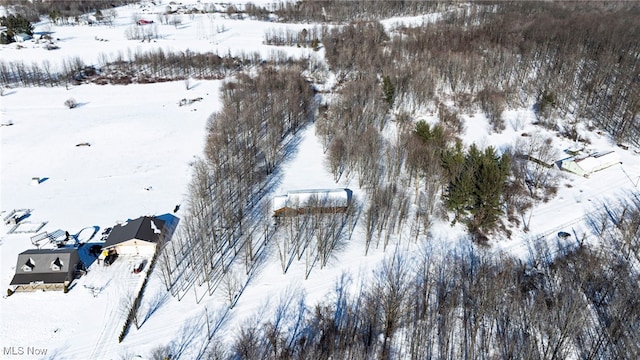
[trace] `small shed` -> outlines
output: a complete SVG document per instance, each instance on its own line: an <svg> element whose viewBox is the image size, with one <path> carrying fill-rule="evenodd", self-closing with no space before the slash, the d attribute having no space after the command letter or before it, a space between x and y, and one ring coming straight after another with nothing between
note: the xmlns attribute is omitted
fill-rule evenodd
<svg viewBox="0 0 640 360"><path fill-rule="evenodd" d="M28 250L19 254L16 267L15 274L10 284L14 291L57 290L63 290L68 287L75 277L75 273L81 263L77 250L74 248L65 248L61 249L34 249Z"/></svg>
<svg viewBox="0 0 640 360"><path fill-rule="evenodd" d="M23 42L33 39L31 38L33 37L26 33L19 33L14 35L14 40L17 42Z"/></svg>
<svg viewBox="0 0 640 360"><path fill-rule="evenodd" d="M587 177L593 173L621 163L620 157L616 152L611 150L612 151L607 151L597 152L586 155L580 155L561 160L561 169L574 173L578 175Z"/></svg>
<svg viewBox="0 0 640 360"><path fill-rule="evenodd" d="M155 217L149 217L145 216L127 222L123 224L119 224L113 227L106 240L103 249L108 250L115 250L118 255L137 255L152 256L155 254L157 243L161 240L164 233L165 222Z"/></svg>
<svg viewBox="0 0 640 360"><path fill-rule="evenodd" d="M314 189L290 191L285 195L275 196L272 203L275 217L295 215L309 213L334 213L345 212L351 203L352 197L352 191L346 187L339 189Z"/></svg>

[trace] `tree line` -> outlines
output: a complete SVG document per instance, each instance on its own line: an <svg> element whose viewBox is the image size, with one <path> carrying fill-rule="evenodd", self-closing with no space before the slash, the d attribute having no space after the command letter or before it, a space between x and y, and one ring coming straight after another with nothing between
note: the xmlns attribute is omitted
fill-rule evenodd
<svg viewBox="0 0 640 360"><path fill-rule="evenodd" d="M269 29L265 31L264 39L264 43L268 45L281 46L285 46L310 47L316 51L319 51L321 31L316 25L311 30L303 29L298 31L287 29Z"/></svg>
<svg viewBox="0 0 640 360"><path fill-rule="evenodd" d="M444 10L447 6L448 2L418 1L395 1L373 0L304 0L296 2L278 2L272 11L281 22L330 22L339 23L357 20L367 20L385 18L396 16L412 16ZM252 6L251 11L247 11L248 15L255 16L265 11L263 7Z"/></svg>
<svg viewBox="0 0 640 360"><path fill-rule="evenodd" d="M32 1L10 0L2 0L0 3L6 8L11 10L12 13L18 14L26 18L32 23L40 21L41 17L47 16L54 22L61 24L69 23L71 18L77 22L78 17L88 13L94 13L99 10L103 10L138 2L133 0L64 0L46 1L40 0Z"/></svg>
<svg viewBox="0 0 640 360"><path fill-rule="evenodd" d="M280 69L268 66L260 69L255 76L239 74L232 80L225 83L221 90L223 108L209 118L207 129L207 138L203 158L193 162L193 176L188 188L188 203L181 228L159 257L159 264L167 290L180 299L189 291L195 291L202 285L210 296L221 283L228 289L231 305L257 264L264 260L262 252L274 233L269 204L271 199L265 199L277 179L272 175L277 166L295 147L295 134L312 118L314 111L314 93L309 83L294 68ZM242 275L246 281L237 280ZM244 264L244 275L240 270Z"/></svg>
<svg viewBox="0 0 640 360"><path fill-rule="evenodd" d="M92 82L100 84L118 84L145 83L181 80L189 78L206 79L222 79L245 69L259 66L284 64L293 65L305 65L308 61L303 59L298 60L293 59L283 52L277 53L269 60L264 60L256 53L242 53L236 56L230 54L222 55L214 52L200 53L187 50L183 52L174 52L160 49L150 51L122 52L111 56L104 54L99 55L99 64L95 65L86 64L83 60L78 57L64 59L58 66L44 59L41 63L26 63L22 61L0 62L0 86L6 87L19 86L27 87L40 86L60 86L72 83Z"/></svg>
<svg viewBox="0 0 640 360"><path fill-rule="evenodd" d="M354 0L303 0L298 2L276 1L267 7L247 2L241 11L234 5L228 6L225 12L231 16L246 15L252 18L265 21L270 20L272 15L282 22L343 22L355 19L362 19L381 18L395 16L410 16L444 10L448 2L414 1ZM37 22L41 16L47 16L53 21L60 24L66 24L75 21L84 14L138 2L130 0L107 1L103 0L73 0L39 1L3 0L0 3L17 14L27 17L32 22ZM213 6L206 6L204 12L214 12L219 11Z"/></svg>
<svg viewBox="0 0 640 360"><path fill-rule="evenodd" d="M633 265L625 260L621 252L576 245L555 252L545 246L546 242L532 239L530 245L533 249L527 262L506 257L498 259L467 246L444 252L426 248L418 254L411 255L398 251L373 270L372 276L363 281L345 274L337 280L333 291L324 301L309 303L303 293L289 290L271 307L274 311L251 318L244 322L228 346L218 342L209 346L205 356L218 359L278 359L341 358L345 359L448 358L486 359L489 353L498 358L523 359L608 358L633 359L640 355L640 341L636 329L639 325L638 289Z"/></svg>

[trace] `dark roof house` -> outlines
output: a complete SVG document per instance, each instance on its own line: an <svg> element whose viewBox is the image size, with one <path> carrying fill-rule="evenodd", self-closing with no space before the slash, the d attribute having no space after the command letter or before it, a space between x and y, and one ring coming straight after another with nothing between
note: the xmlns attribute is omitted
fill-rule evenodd
<svg viewBox="0 0 640 360"><path fill-rule="evenodd" d="M76 248L64 248L62 249L32 249L19 254L14 277L10 283L10 286L15 287L14 291L47 290L62 290L72 282L75 276L77 266L81 262Z"/></svg>
<svg viewBox="0 0 640 360"><path fill-rule="evenodd" d="M103 249L114 249L120 254L132 254L151 253L155 252L156 243L160 240L163 235L163 230L165 225L164 221L154 217L148 217L144 216L127 222L123 224L116 225L111 231L104 244Z"/></svg>

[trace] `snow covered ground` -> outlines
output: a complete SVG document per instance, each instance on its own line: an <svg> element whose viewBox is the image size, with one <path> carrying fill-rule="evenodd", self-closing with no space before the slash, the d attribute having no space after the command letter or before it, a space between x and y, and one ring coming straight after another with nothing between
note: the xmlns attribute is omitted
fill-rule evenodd
<svg viewBox="0 0 640 360"><path fill-rule="evenodd" d="M37 40L0 46L0 58L5 61L26 60L48 61L52 69L59 68L64 60L78 57L88 64L98 64L105 59L110 60L121 54L125 58L130 54L160 49L173 52L182 52L188 50L200 52L216 52L222 56L258 53L265 58L283 49L275 47L263 45L266 30L280 31L287 29L300 32L304 27L310 30L313 25L307 24L285 24L247 19L237 20L229 18L226 14L216 13L194 15L184 14L170 15L170 19L179 18L181 24L175 25L161 23L157 16L166 12L166 5L143 7L134 4L116 9L117 15L112 25L99 25L57 26L46 20L34 27L34 33L36 40L40 35L50 34L59 50L45 50L46 43ZM132 29L144 29L158 35L150 43L137 40L128 40L126 34ZM306 56L316 57L322 55L309 48L290 47L285 51L295 57ZM153 20L152 24L141 26L135 25L135 19ZM197 3L193 0L184 3ZM227 7L218 5L221 10ZM240 2L234 0L227 3Z"/></svg>
<svg viewBox="0 0 640 360"><path fill-rule="evenodd" d="M196 81L188 91L183 82L119 86L82 85L70 88L10 88L0 99L1 123L14 125L0 127L1 149L1 218L14 209L33 209L26 222L47 222L43 230L51 232L60 229L91 243L94 228L104 229L132 217L172 213L175 205L183 203L192 160L202 152L207 117L220 108L219 93L220 81ZM205 319L225 318L218 336L226 340L246 321L258 321L271 313L270 305L293 293L303 294L310 304L330 294L337 279L346 274L357 283L395 249L415 257L420 245L396 237L397 247L374 249L364 256L364 230L357 226L351 241L322 269L316 268L305 281L304 261L294 263L284 276L275 253L251 281L234 308L228 311L224 295L216 293L196 304L196 296L185 296L181 301L168 295L156 273L152 273L140 310L145 318L138 330L134 326L121 344L116 341L126 315L126 299L139 287L143 275L130 272L136 259L119 258L110 268L91 263L88 274L79 280L67 295L60 292L19 293L0 299L0 347L25 350L30 347L48 352L23 358L108 359L138 355L145 359L154 348L174 342L184 346L184 358L196 356L206 329ZM262 45L265 29L285 27L300 29L310 24L281 24L248 20L234 20L215 15L183 16L181 26L157 25L162 38L150 43L126 40L123 34L141 8L134 5L117 9L118 16L113 26L55 26L43 22L35 31L52 31L61 49L49 52L33 42L0 47L0 58L5 61L17 60L50 61L54 66L75 55L89 64L99 62L100 56L154 48L223 52L259 52L265 57L284 48ZM598 209L604 201L637 191L640 179L640 157L631 150L614 149L620 153L623 164L583 178L563 172L557 198L534 207L528 234L516 228L510 240L493 243L494 248L526 257L527 241L541 236L554 243L557 231L588 233L584 215ZM281 177L275 196L296 189L349 187L357 198L365 197L354 179L342 179L337 185L325 165L325 156L312 123L299 133L300 141L295 154L278 170ZM531 109L516 109L505 112L507 127L501 134L490 134L488 121L479 113L466 117L464 141L500 149L520 139L522 132L542 131L530 124L534 119ZM0 288L7 288L15 270L17 254L32 247L29 233L8 234L9 226L2 225L0 243ZM448 223L437 223L433 229L436 248L457 246L462 227L451 228ZM603 135L589 134L592 148L602 150L616 147L612 140ZM551 133L560 156L572 143ZM285 48L293 56L322 56L308 49ZM188 106L177 106L181 98L204 98ZM73 97L80 106L70 110L63 103ZM433 20L429 17L406 19L407 23ZM403 22L395 18L387 22L388 27Z"/></svg>
<svg viewBox="0 0 640 360"><path fill-rule="evenodd" d="M81 241L97 241L99 236L90 237L95 226L102 230L117 223L143 215L160 215L172 212L176 204L181 204L189 177L191 161L200 154L204 143L204 129L207 117L219 107L218 94L219 81L202 81L188 91L180 82L149 85L115 86L84 85L67 90L63 88L17 88L2 98L3 119L11 119L14 125L2 127L2 211L23 208L32 209L31 215L23 221L48 223L43 230L50 232L61 229L79 237ZM105 268L95 263L89 268L89 274L81 279L66 298L62 293L20 294L2 300L2 330L3 346L28 346L47 347L69 358L101 358L107 340L116 342L126 314L121 313L121 297L137 293L137 277L130 276L133 261L120 258L112 267ZM7 288L15 270L17 254L33 246L28 233L3 235L0 248L2 265L2 287ZM179 108L178 101L184 97L203 97L203 101ZM69 97L75 98L81 106L70 110L62 104ZM16 322L23 323L27 318L34 326L10 326ZM91 288L103 288L95 298ZM32 184L33 176L41 179L39 184ZM75 146L86 142L91 146Z"/></svg>

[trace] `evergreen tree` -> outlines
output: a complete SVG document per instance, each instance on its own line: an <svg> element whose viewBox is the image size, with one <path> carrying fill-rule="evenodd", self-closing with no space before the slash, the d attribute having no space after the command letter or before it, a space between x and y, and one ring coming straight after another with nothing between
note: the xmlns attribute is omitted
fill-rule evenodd
<svg viewBox="0 0 640 360"><path fill-rule="evenodd" d="M544 90L539 96L538 100L534 106L535 113L538 118L547 118L556 104L556 98L553 92L551 92Z"/></svg>
<svg viewBox="0 0 640 360"><path fill-rule="evenodd" d="M489 147L482 153L474 143L463 156L460 144L454 149L447 151L443 157L443 165L450 179L448 191L445 195L445 203L448 209L455 213L454 223L458 221L463 221L471 233L479 239L486 239L486 233L494 229L502 212L502 195L509 172L510 159L508 155L498 156L494 148Z"/></svg>
<svg viewBox="0 0 640 360"><path fill-rule="evenodd" d="M11 15L4 17L0 17L0 25L8 27L7 29L0 38L0 43L7 44L15 41L14 38L15 35L21 33L25 33L32 37L33 33L33 25L26 18L19 14L17 15Z"/></svg>
<svg viewBox="0 0 640 360"><path fill-rule="evenodd" d="M390 107L392 107L394 102L395 96L395 86L391 80L389 76L383 76L382 81L382 85L384 98Z"/></svg>
<svg viewBox="0 0 640 360"><path fill-rule="evenodd" d="M434 147L438 149L440 154L447 147L444 128L439 124L431 126L426 122L421 120L416 123L414 134L420 138L423 142L425 144L431 147Z"/></svg>
<svg viewBox="0 0 640 360"><path fill-rule="evenodd" d="M442 157L442 164L445 172L446 178L445 180L449 183L452 183L459 175L463 171L465 160L465 156L462 149L462 143L459 141L457 141L454 148L444 150Z"/></svg>

